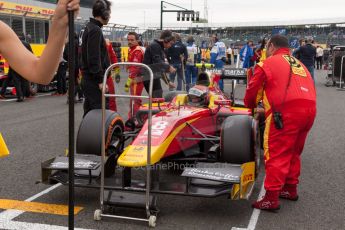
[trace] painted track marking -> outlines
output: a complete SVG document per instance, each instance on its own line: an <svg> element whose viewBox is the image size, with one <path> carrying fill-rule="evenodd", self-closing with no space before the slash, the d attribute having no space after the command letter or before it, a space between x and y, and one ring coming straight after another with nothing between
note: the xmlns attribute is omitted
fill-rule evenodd
<svg viewBox="0 0 345 230"><path fill-rule="evenodd" d="M56 215L60 215L67 216L68 214L68 205L51 204L35 202L25 201L14 200L4 199L0 199L0 208L3 209L12 209L24 211L28 212L43 213ZM76 206L74 210L75 215L79 213L83 208L81 207Z"/></svg>
<svg viewBox="0 0 345 230"><path fill-rule="evenodd" d="M25 212L25 211L14 210L10 209L12 210L7 210L0 213L0 229L15 230L67 230L67 227L60 226L54 225L43 224L33 223L20 222L16 221L12 221L12 220ZM61 186L63 184L59 183L55 185L54 185L39 193L25 200L26 202L30 202L48 193ZM75 230L89 230L87 229L79 228L75 228Z"/></svg>
<svg viewBox="0 0 345 230"><path fill-rule="evenodd" d="M247 228L242 228L232 227L231 230L255 230L256 225L259 217L260 213L261 210L257 209L253 209L253 213L252 214L248 225ZM264 185L263 183L259 194L258 199L262 197L265 193Z"/></svg>

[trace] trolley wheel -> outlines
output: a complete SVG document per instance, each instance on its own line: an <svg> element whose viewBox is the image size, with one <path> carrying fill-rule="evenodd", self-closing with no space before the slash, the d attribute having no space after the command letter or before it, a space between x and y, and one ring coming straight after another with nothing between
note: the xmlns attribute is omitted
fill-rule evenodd
<svg viewBox="0 0 345 230"><path fill-rule="evenodd" d="M98 210L95 210L94 215L94 219L95 221L99 221L103 218L101 217L102 211L100 209L96 209Z"/></svg>
<svg viewBox="0 0 345 230"><path fill-rule="evenodd" d="M149 221L148 224L149 222L149 227L155 228L154 227L156 226L156 222L157 218L155 215L150 215L149 217Z"/></svg>
<svg viewBox="0 0 345 230"><path fill-rule="evenodd" d="M30 90L30 96L33 96L37 94L38 90L38 84L37 83L29 82Z"/></svg>

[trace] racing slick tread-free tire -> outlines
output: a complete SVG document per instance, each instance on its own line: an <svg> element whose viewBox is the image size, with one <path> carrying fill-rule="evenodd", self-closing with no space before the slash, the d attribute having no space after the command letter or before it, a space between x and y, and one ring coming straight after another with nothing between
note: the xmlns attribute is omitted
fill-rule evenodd
<svg viewBox="0 0 345 230"><path fill-rule="evenodd" d="M187 92L183 91L171 91L169 92L164 96L165 102L171 102L175 97L176 96L179 94L184 94Z"/></svg>
<svg viewBox="0 0 345 230"><path fill-rule="evenodd" d="M76 147L76 152L79 154L101 155L101 146L102 142L101 138L102 120L102 109L95 109L87 113L80 124L77 136ZM105 119L105 133L106 151L110 145L115 141L120 147L121 142L118 138L122 135L124 128L123 121L119 114L110 110L106 110ZM117 138L119 140L113 140Z"/></svg>
<svg viewBox="0 0 345 230"><path fill-rule="evenodd" d="M247 162L254 161L255 157L253 145L254 139L252 132L252 126L253 118L246 115L233 115L235 116L230 116L225 119L222 125L221 132L221 142L220 150L221 148L220 160L229 163L238 164L242 164Z"/></svg>

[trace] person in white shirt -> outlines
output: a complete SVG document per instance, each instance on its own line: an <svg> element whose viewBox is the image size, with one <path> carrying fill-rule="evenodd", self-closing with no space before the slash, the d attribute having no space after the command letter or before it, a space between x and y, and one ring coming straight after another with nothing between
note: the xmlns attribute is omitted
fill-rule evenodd
<svg viewBox="0 0 345 230"><path fill-rule="evenodd" d="M316 53L316 61L317 69L322 69L323 59L323 48L321 46L317 46Z"/></svg>
<svg viewBox="0 0 345 230"><path fill-rule="evenodd" d="M216 34L213 34L212 37L212 41L214 44L211 50L210 55L210 63L215 65L215 69L220 70L223 68L226 61L226 47L224 43L225 42L220 41ZM220 89L223 90L224 90L224 86L223 81L221 78L218 83Z"/></svg>
<svg viewBox="0 0 345 230"><path fill-rule="evenodd" d="M237 59L239 54L239 50L238 47L235 46L233 50L234 62L235 65L237 63Z"/></svg>
<svg viewBox="0 0 345 230"><path fill-rule="evenodd" d="M197 78L197 70L195 66L195 65L197 61L197 55L198 51L197 47L194 42L195 42L193 37L191 36L189 36L187 40L187 46L186 46L188 57L186 61L185 74L186 87L187 93L191 87L195 85Z"/></svg>
<svg viewBox="0 0 345 230"><path fill-rule="evenodd" d="M229 46L227 49L226 53L227 57L227 64L231 65L232 61L232 48Z"/></svg>

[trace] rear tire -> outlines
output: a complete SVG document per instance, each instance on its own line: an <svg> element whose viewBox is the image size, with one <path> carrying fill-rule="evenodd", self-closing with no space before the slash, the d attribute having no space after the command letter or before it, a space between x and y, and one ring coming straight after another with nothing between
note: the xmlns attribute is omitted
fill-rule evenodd
<svg viewBox="0 0 345 230"><path fill-rule="evenodd" d="M245 115L234 115L226 118L222 125L221 132L221 142L220 150L221 148L220 160L224 162L236 164L241 164L255 160L255 150L254 146L255 142L253 131L253 118L249 116Z"/></svg>

